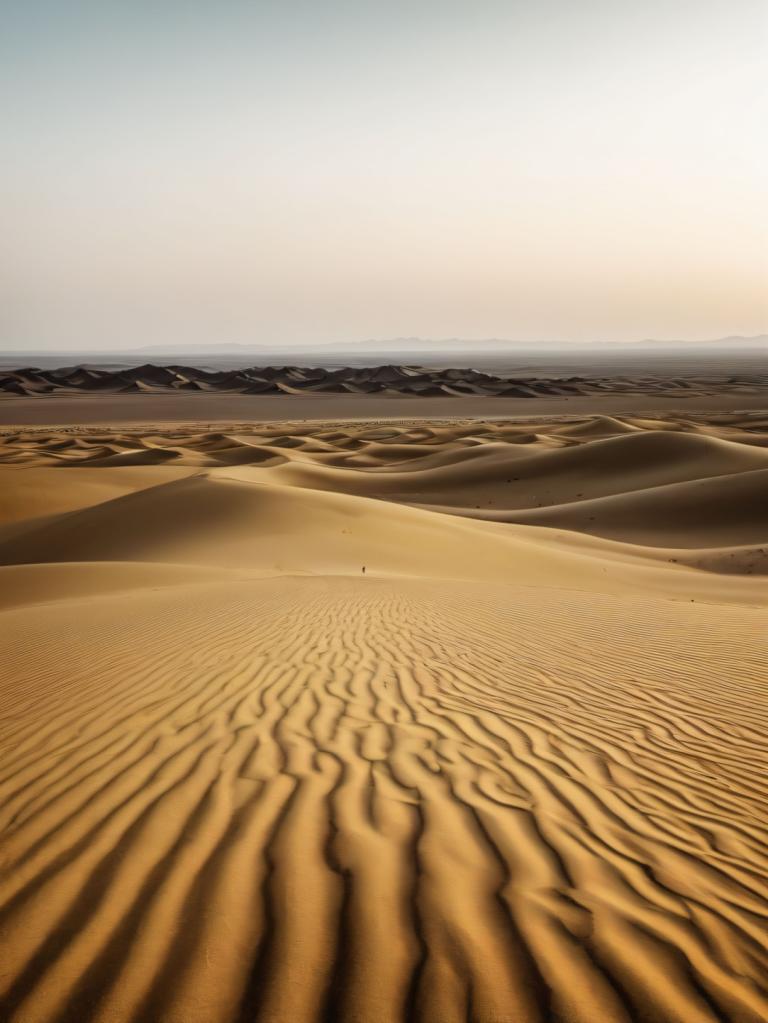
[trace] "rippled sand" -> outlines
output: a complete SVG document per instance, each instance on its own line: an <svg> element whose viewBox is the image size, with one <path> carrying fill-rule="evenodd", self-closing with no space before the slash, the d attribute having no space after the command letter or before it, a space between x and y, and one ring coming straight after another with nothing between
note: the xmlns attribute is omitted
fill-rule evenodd
<svg viewBox="0 0 768 1023"><path fill-rule="evenodd" d="M0 708L0 939L0 1019L17 1022L156 1023L475 1021L479 1023L755 1023L768 1019L768 742L768 578L768 419L732 417L727 423L598 418L575 423L256 427L237 432L11 432L0 442L0 592L3 680Z"/></svg>

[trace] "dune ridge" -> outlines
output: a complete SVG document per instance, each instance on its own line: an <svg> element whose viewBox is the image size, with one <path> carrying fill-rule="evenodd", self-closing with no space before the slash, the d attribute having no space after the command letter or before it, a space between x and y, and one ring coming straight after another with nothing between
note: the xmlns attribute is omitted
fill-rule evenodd
<svg viewBox="0 0 768 1023"><path fill-rule="evenodd" d="M768 415L710 419L611 417L532 422L253 424L232 430L10 430L0 434L0 875L0 1019L13 1023L686 1023L763 1023L768 1017L768 690L766 686Z"/></svg>
<svg viewBox="0 0 768 1023"><path fill-rule="evenodd" d="M708 391L714 386L729 393L750 392L768 385L768 375L739 374L714 381L708 377L610 376L555 376L550 378L530 375L500 376L470 368L431 368L414 365L384 365L364 368L346 367L335 369L301 366L266 366L241 369L216 370L184 365L146 365L111 370L81 365L52 368L26 367L0 371L0 395L38 397L72 394L118 394L207 393L218 392L253 395L339 394L362 394L470 397L475 396L533 398L544 396L610 393L677 394L687 391Z"/></svg>

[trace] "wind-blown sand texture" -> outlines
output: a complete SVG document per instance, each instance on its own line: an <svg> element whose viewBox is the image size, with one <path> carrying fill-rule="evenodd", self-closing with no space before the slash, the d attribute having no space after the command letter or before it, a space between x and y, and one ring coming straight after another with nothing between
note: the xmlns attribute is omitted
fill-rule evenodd
<svg viewBox="0 0 768 1023"><path fill-rule="evenodd" d="M0 629L4 680L0 700L0 1019L14 1023L304 1023L308 1021L458 1023L755 1023L768 1019L768 615L768 415L701 419L604 418L528 423L269 424L228 430L14 430L0 435Z"/></svg>

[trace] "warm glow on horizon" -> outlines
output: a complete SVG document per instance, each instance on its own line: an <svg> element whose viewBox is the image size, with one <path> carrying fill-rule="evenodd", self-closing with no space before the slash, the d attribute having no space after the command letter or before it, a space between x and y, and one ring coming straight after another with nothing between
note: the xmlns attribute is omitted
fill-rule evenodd
<svg viewBox="0 0 768 1023"><path fill-rule="evenodd" d="M50 4L36 0L3 14L0 84L5 117L0 174L6 206L1 263L2 347L104 347L166 343L315 343L407 335L578 341L659 337L686 339L760 333L768 329L768 187L766 183L766 7L756 0L605 2L355 4L166 4L158 11L143 3L112 9L94 3Z"/></svg>

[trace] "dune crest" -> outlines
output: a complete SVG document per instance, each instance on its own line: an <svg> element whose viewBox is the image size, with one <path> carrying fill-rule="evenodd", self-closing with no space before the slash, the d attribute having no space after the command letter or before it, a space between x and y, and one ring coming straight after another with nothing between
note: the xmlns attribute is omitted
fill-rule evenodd
<svg viewBox="0 0 768 1023"><path fill-rule="evenodd" d="M748 392L765 385L765 377L752 375L712 380L705 373L701 378L679 379L666 376L634 378L611 376L557 376L550 378L530 375L505 377L469 368L438 369L412 365L384 365L364 368L346 367L335 369L301 366L257 366L241 369L215 370L183 365L143 365L112 370L80 366L67 366L54 369L27 367L0 372L0 395L43 398L71 394L91 395L189 393L210 394L214 392L251 395L348 394L472 397L476 396L534 398L546 396L610 393L679 394L689 391L705 392L714 385L728 393Z"/></svg>

